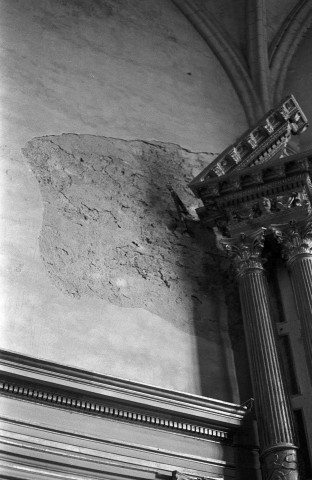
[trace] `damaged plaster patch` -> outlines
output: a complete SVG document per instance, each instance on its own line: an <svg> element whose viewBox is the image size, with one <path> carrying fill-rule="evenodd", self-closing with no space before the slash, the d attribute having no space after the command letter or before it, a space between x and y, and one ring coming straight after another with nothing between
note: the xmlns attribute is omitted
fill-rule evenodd
<svg viewBox="0 0 312 480"><path fill-rule="evenodd" d="M40 243L42 259L54 284L65 294L78 298L86 295L108 300L119 306L144 308L171 321L182 330L191 330L195 321L195 331L206 330L217 331L217 316L213 290L216 280L214 263L206 251L212 249L213 241L207 233L197 226L196 238L187 234L179 221L172 198L166 185L170 183L188 206L196 201L187 187L189 181L215 157L211 154L194 154L176 145L156 142L130 141L87 135L64 134L34 139L27 144L23 151L40 185L45 207Z"/></svg>

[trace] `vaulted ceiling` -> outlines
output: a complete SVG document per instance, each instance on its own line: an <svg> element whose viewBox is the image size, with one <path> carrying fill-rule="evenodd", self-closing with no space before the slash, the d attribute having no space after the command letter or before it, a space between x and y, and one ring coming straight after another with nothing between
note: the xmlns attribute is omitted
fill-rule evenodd
<svg viewBox="0 0 312 480"><path fill-rule="evenodd" d="M287 93L297 93L285 91L285 83L291 89L300 82L300 78L293 81L287 77L291 63L298 48L312 23L312 2L308 0L235 0L221 0L172 0L176 5L190 21L216 55L231 81L237 93L244 108L249 124L255 123L258 119ZM312 78L312 60L305 71L305 82ZM306 63L302 58L300 67Z"/></svg>

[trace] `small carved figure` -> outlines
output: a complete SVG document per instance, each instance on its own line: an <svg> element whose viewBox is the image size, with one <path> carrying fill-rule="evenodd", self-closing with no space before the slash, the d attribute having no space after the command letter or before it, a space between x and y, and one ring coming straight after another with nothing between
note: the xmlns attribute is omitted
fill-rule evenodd
<svg viewBox="0 0 312 480"><path fill-rule="evenodd" d="M259 202L259 207L262 214L271 214L271 203L270 199L266 197L262 197L260 201Z"/></svg>
<svg viewBox="0 0 312 480"><path fill-rule="evenodd" d="M252 219L254 216L254 212L252 208L250 207L245 207L238 210L233 210L229 212L227 212L228 220L229 224L233 224Z"/></svg>
<svg viewBox="0 0 312 480"><path fill-rule="evenodd" d="M289 202L288 197L286 200L285 196L277 196L275 199L274 205L274 209L277 211L281 211L286 210L289 206Z"/></svg>
<svg viewBox="0 0 312 480"><path fill-rule="evenodd" d="M289 208L293 208L295 207L302 206L302 204L299 193L297 192L292 192L292 194L290 198L289 199L289 205L288 203Z"/></svg>
<svg viewBox="0 0 312 480"><path fill-rule="evenodd" d="M216 245L217 249L224 252L224 246L222 242L224 240L224 236L218 227L219 226L215 226L212 228L215 235L215 237Z"/></svg>

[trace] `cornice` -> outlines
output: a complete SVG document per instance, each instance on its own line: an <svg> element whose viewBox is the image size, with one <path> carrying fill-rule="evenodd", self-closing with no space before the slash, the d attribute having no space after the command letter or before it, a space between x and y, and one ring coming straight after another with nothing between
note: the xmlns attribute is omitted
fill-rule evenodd
<svg viewBox="0 0 312 480"><path fill-rule="evenodd" d="M197 185L197 195L202 199L204 203L211 198L215 200L221 196L225 198L234 194L240 191L251 193L255 187L260 186L264 188L266 184L292 177L299 174L308 173L312 173L312 149L299 154L295 154L277 159L273 159L262 164L226 174L220 177L208 178L199 185Z"/></svg>
<svg viewBox="0 0 312 480"><path fill-rule="evenodd" d="M173 429L182 433L193 434L227 440L231 435L231 431L240 426L246 412L245 408L238 405L214 399L171 390L100 374L3 350L0 350L0 368L2 375L1 390L3 394L62 408L69 408L79 412L105 416L157 427Z"/></svg>
<svg viewBox="0 0 312 480"><path fill-rule="evenodd" d="M54 406L69 409L80 413L93 414L105 417L138 423L142 425L157 427L178 431L182 433L197 435L208 438L227 441L231 439L231 435L228 431L216 428L210 428L205 425L196 424L180 420L164 418L160 415L146 414L143 408L141 413L125 408L116 408L113 403L110 404L99 401L93 401L89 399L80 400L78 397L66 392L57 392L52 389L41 389L35 386L27 384L17 380L18 381L0 381L0 394L8 394L15 397L19 397L25 400L35 401L50 406Z"/></svg>
<svg viewBox="0 0 312 480"><path fill-rule="evenodd" d="M193 192L197 197L201 198L200 192L203 184L210 180L217 179L231 173L234 174L241 170L269 161L278 155L282 156L292 132L292 134L296 135L304 132L308 125L307 118L292 94L283 100L277 107L271 110L252 128L248 130L233 144L226 149L197 176L190 182L189 186Z"/></svg>

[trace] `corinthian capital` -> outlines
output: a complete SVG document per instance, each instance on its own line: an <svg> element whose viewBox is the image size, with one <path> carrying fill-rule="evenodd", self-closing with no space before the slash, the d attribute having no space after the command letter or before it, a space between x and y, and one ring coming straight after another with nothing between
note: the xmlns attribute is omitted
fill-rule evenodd
<svg viewBox="0 0 312 480"><path fill-rule="evenodd" d="M223 238L220 243L224 249L232 259L237 275L241 276L249 270L263 269L263 260L261 256L264 243L264 236L266 229L262 227L249 235L242 233L235 237L231 238Z"/></svg>
<svg viewBox="0 0 312 480"><path fill-rule="evenodd" d="M275 225L271 227L272 232L277 240L282 246L282 256L287 260L289 264L299 255L312 255L312 218L311 215L305 219L298 222L294 221L289 222L287 225Z"/></svg>

